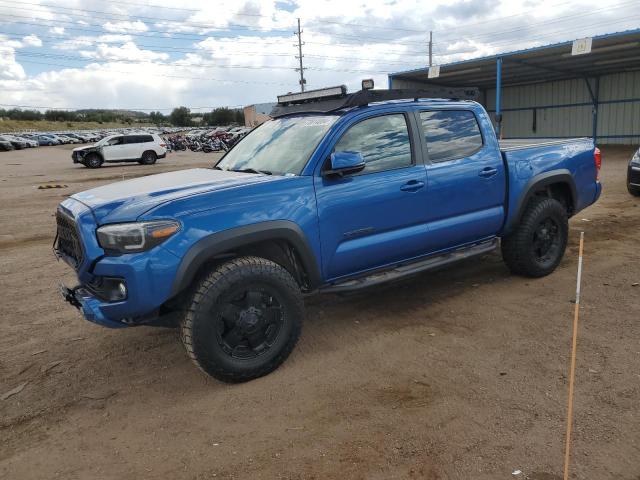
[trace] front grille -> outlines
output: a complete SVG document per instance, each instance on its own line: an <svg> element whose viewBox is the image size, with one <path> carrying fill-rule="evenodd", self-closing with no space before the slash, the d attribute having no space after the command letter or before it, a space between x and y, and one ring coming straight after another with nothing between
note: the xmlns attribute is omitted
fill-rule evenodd
<svg viewBox="0 0 640 480"><path fill-rule="evenodd" d="M76 226L75 221L63 213L59 211L56 213L57 233L56 249L76 270L82 262L83 258L83 252L82 247Z"/></svg>

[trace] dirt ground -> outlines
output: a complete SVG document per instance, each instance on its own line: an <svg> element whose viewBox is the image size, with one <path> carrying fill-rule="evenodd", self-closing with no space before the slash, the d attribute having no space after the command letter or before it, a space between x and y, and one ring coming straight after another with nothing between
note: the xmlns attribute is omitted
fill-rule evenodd
<svg viewBox="0 0 640 480"><path fill-rule="evenodd" d="M640 479L640 285L640 217L640 200L627 194L624 182L630 148L604 148L603 195L600 202L571 220L570 247L559 269L550 277L534 280L510 276L498 254L394 285L345 297L325 295L307 299L307 319L299 345L287 362L271 375L242 385L226 385L205 377L188 359L173 330L146 328L110 330L88 323L58 297L57 283L74 280L69 267L56 261L51 252L56 204L69 194L123 178L209 164L215 156L188 152L173 154L155 166L117 165L93 171L70 163L69 147L52 147L0 154L0 396L22 385L22 391L0 401L0 478L15 479L334 479L561 479L569 354L579 230L587 232L577 371L572 479ZM60 189L37 189L44 184L66 185Z"/></svg>

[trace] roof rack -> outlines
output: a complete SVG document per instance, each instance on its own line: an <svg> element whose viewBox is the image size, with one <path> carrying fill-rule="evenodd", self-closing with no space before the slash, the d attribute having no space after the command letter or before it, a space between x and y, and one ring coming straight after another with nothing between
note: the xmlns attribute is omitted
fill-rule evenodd
<svg viewBox="0 0 640 480"><path fill-rule="evenodd" d="M461 100L476 100L479 96L479 90L475 88L453 88L437 86L415 89L374 90L370 89L359 91L348 95L344 86L315 90L297 94L290 94L278 96L278 102L271 112L272 118L297 113L327 113L342 109L363 106L376 102L396 100L442 99Z"/></svg>

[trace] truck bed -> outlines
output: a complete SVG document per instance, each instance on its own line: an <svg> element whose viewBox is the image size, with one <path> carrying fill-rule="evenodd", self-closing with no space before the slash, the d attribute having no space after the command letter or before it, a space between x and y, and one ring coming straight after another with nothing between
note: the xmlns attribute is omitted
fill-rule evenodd
<svg viewBox="0 0 640 480"><path fill-rule="evenodd" d="M504 151L516 150L543 146L560 145L574 142L578 140L582 140L589 139L586 137L578 137L574 138L539 138L517 139L505 139L499 140L499 145L501 150Z"/></svg>

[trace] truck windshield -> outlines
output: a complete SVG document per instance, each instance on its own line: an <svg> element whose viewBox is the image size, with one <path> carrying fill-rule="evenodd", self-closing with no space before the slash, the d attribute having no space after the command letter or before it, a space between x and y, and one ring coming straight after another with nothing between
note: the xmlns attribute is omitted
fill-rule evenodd
<svg viewBox="0 0 640 480"><path fill-rule="evenodd" d="M322 138L338 117L334 115L311 115L304 116L281 118L268 121L250 133L228 152L216 166L217 169L227 170L260 172L281 175L290 174L299 175L306 164L310 156Z"/></svg>

